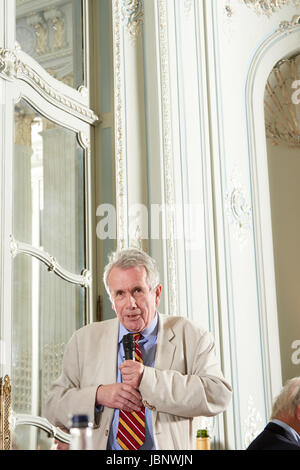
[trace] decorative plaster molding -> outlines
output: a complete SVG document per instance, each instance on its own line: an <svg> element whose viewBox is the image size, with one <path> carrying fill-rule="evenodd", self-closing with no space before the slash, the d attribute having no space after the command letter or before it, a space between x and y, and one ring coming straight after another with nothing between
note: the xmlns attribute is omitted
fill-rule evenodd
<svg viewBox="0 0 300 470"><path fill-rule="evenodd" d="M127 244L127 197L126 174L126 158L124 140L125 139L124 132L125 127L124 120L124 79L122 71L122 56L121 52L123 46L121 38L121 23L120 0L113 0L113 35L114 57L115 91L115 155L116 177L116 199L117 221L117 236L119 249L125 248Z"/></svg>
<svg viewBox="0 0 300 470"><path fill-rule="evenodd" d="M237 170L235 170L232 175L230 179L230 184L225 198L227 207L227 213L230 224L233 226L235 238L239 241L241 245L248 239L250 232L251 225L252 219L252 210L247 197L243 188L240 182L240 178L238 174Z"/></svg>
<svg viewBox="0 0 300 470"><path fill-rule="evenodd" d="M90 152L91 148L90 136L83 132L79 132L78 135L78 140L80 145L89 152Z"/></svg>
<svg viewBox="0 0 300 470"><path fill-rule="evenodd" d="M173 153L172 144L173 138L172 134L171 113L171 96L169 74L168 32L167 11L167 4L166 0L158 0L159 32L160 62L162 109L162 126L163 162L165 193L165 202L168 207L174 207L174 193L175 195L174 182ZM168 293L169 309L172 315L178 313L178 292L176 262L175 221L175 216L173 211L167 211L165 224L167 233L166 240L167 251L166 255L168 275Z"/></svg>
<svg viewBox="0 0 300 470"><path fill-rule="evenodd" d="M36 14L27 18L27 25L32 26L35 33L36 39L36 52L38 55L42 55L48 52L49 51L47 43L48 41L48 29L44 19L42 15L40 14Z"/></svg>
<svg viewBox="0 0 300 470"><path fill-rule="evenodd" d="M65 22L63 14L61 10L57 8L53 8L52 10L48 10L44 12L44 16L45 20L49 23L54 33L54 42L53 46L54 50L60 50L68 46L65 39L66 34L65 31Z"/></svg>
<svg viewBox="0 0 300 470"><path fill-rule="evenodd" d="M230 18L233 16L233 10L230 4L226 4L228 5L225 5L225 12L227 17Z"/></svg>
<svg viewBox="0 0 300 470"><path fill-rule="evenodd" d="M280 22L277 32L285 32L286 30L287 34L291 29L300 24L300 15L295 15L292 19L291 21L284 21Z"/></svg>
<svg viewBox="0 0 300 470"><path fill-rule="evenodd" d="M51 424L47 419L39 416L35 416L27 414L17 414L12 413L11 421L12 425L13 432L17 426L22 425L28 425L36 427L43 430L48 433L49 436L54 438L60 441L65 443L70 444L71 437L70 434L64 432L60 429Z"/></svg>
<svg viewBox="0 0 300 470"><path fill-rule="evenodd" d="M133 40L136 40L140 33L142 28L144 15L144 9L143 0L123 0L122 13L124 23L127 31Z"/></svg>
<svg viewBox="0 0 300 470"><path fill-rule="evenodd" d="M184 10L186 15L189 15L191 13L193 2L193 0L184 0Z"/></svg>
<svg viewBox="0 0 300 470"><path fill-rule="evenodd" d="M41 71L48 75L40 65L36 62L36 70L24 61L19 58L19 47L14 50L4 49L0 49L0 76L8 80L14 80L18 79L26 82L30 85L45 99L49 102L62 109L75 115L89 124L95 124L101 119L90 109L72 98L65 95L51 84L54 79L49 74L49 81L42 77ZM22 56L26 55L22 52Z"/></svg>
<svg viewBox="0 0 300 470"><path fill-rule="evenodd" d="M130 231L132 234L132 236L130 232L130 246L132 248L143 249L142 244L143 237L142 236L142 232L141 228L139 224L136 223L131 227Z"/></svg>
<svg viewBox="0 0 300 470"><path fill-rule="evenodd" d="M248 401L248 415L245 421L246 429L245 427L244 445L246 449L258 434L260 429L260 423L263 421L259 412L255 407L253 398L250 394Z"/></svg>
<svg viewBox="0 0 300 470"><path fill-rule="evenodd" d="M265 14L269 17L274 13L275 13L280 9L288 5L300 6L300 0L243 0L244 4L248 7L253 9L257 15Z"/></svg>
<svg viewBox="0 0 300 470"><path fill-rule="evenodd" d="M81 275L77 275L70 272L61 267L57 261L56 258L44 251L34 247L28 244L20 242L15 240L11 234L10 239L10 251L13 258L21 253L32 256L39 260L47 266L49 271L54 273L66 281L80 286L86 288L90 287L92 282L92 278L91 274L89 270L83 270Z"/></svg>

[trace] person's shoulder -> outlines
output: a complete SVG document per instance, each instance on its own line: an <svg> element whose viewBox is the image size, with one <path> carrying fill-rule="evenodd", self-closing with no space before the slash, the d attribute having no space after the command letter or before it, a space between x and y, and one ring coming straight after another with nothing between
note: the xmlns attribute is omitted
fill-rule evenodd
<svg viewBox="0 0 300 470"><path fill-rule="evenodd" d="M210 334L204 327L197 322L193 320L183 316L177 315L168 315L159 313L159 318L164 324L165 328L171 328L175 330L177 329L181 329L185 331L189 334L196 334L201 336Z"/></svg>
<svg viewBox="0 0 300 470"><path fill-rule="evenodd" d="M81 339L83 338L97 336L101 334L107 334L113 329L117 327L118 323L118 319L114 317L114 319L93 322L82 327L75 331L74 335L78 338Z"/></svg>

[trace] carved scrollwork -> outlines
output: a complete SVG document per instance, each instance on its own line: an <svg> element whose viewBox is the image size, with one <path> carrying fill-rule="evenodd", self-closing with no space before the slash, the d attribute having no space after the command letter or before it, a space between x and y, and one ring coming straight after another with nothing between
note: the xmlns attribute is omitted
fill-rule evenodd
<svg viewBox="0 0 300 470"><path fill-rule="evenodd" d="M100 119L93 111L87 107L62 93L52 85L50 80L46 81L37 70L41 69L38 63L35 70L23 60L21 60L19 54L26 55L17 48L14 50L4 49L0 49L0 75L4 78L10 80L18 79L26 82L39 92L46 100L66 111L71 112L90 124L96 124Z"/></svg>
<svg viewBox="0 0 300 470"><path fill-rule="evenodd" d="M300 15L295 15L292 19L291 21L284 21L280 22L279 26L277 30L279 32L288 32L293 28L298 25L300 25Z"/></svg>
<svg viewBox="0 0 300 470"><path fill-rule="evenodd" d="M60 441L66 443L70 445L71 435L54 426L45 418L38 416L29 415L25 414L12 414L12 427L14 431L17 426L24 425L30 425L38 428L43 430L48 433L49 436L54 438Z"/></svg>
<svg viewBox="0 0 300 470"><path fill-rule="evenodd" d="M143 23L144 12L143 11L143 0L123 0L123 4L122 11L124 21L126 28L132 39L136 39L141 31L141 27Z"/></svg>
<svg viewBox="0 0 300 470"><path fill-rule="evenodd" d="M79 144L85 149L88 151L90 151L91 142L90 141L89 135L83 132L80 132L78 135Z"/></svg>
<svg viewBox="0 0 300 470"><path fill-rule="evenodd" d="M26 254L34 257L43 263L47 266L49 271L57 275L66 281L75 284L82 286L80 287L88 288L91 286L92 280L92 276L89 270L86 269L82 271L81 275L74 274L61 267L57 261L56 258L42 250L36 248L28 244L16 241L12 235L10 237L10 251L13 258L20 253Z"/></svg>
<svg viewBox="0 0 300 470"><path fill-rule="evenodd" d="M263 14L270 16L274 13L278 11L280 9L288 5L300 6L300 1L298 0L243 0L244 4L248 7L253 9L258 15Z"/></svg>
<svg viewBox="0 0 300 470"><path fill-rule="evenodd" d="M227 206L227 213L229 221L233 228L235 236L240 243L243 244L249 236L251 226L252 216L252 209L249 203L244 189L240 183L239 178L236 171L234 171L230 179L230 186L228 190L225 198Z"/></svg>
<svg viewBox="0 0 300 470"><path fill-rule="evenodd" d="M0 49L0 73L6 76L7 79L14 79L16 75L16 56L14 52L10 50L6 49Z"/></svg>

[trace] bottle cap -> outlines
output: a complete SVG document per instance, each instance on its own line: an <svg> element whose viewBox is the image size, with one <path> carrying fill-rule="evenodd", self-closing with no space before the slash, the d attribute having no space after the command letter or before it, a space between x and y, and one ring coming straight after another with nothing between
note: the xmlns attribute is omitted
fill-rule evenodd
<svg viewBox="0 0 300 470"><path fill-rule="evenodd" d="M197 431L197 438L207 438L209 437L208 430L206 429L200 429L198 430Z"/></svg>
<svg viewBox="0 0 300 470"><path fill-rule="evenodd" d="M91 422L89 416L85 414L80 414L76 415L73 415L71 418L70 423L70 427L82 428L91 426Z"/></svg>

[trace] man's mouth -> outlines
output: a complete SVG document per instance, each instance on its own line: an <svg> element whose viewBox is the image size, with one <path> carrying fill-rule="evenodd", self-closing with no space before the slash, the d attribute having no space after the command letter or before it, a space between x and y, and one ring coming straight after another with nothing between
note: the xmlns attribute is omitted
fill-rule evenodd
<svg viewBox="0 0 300 470"><path fill-rule="evenodd" d="M125 315L129 318L133 318L132 319L137 317L141 315L141 312L130 312L132 313L128 313Z"/></svg>

